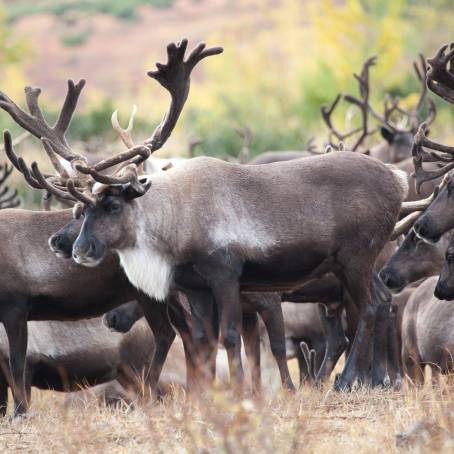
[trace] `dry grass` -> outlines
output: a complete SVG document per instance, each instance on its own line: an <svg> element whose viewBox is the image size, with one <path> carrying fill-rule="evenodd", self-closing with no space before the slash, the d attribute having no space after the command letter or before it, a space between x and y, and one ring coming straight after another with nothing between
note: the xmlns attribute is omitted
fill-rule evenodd
<svg viewBox="0 0 454 454"><path fill-rule="evenodd" d="M265 393L261 400L237 399L230 392L218 389L203 399L188 398L180 388L162 402L145 407L129 408L107 408L93 400L68 408L64 405L63 396L53 392L34 392L30 415L25 419L0 421L0 452L21 451L33 453L73 452L96 453L106 452L113 453L156 452L171 453L222 453L277 452L281 453L314 452L327 454L385 452L427 452L454 451L454 421L453 388L444 383L441 389L433 390L428 386L422 389L405 387L402 391L367 390L362 389L352 393L334 393L329 386L321 390L306 388L294 395L282 391L275 394ZM395 437L399 433L407 433L404 437Z"/></svg>

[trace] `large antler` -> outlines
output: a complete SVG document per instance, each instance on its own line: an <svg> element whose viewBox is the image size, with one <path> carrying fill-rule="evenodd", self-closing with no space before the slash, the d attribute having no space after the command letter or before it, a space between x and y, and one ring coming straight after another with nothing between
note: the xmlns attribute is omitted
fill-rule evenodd
<svg viewBox="0 0 454 454"><path fill-rule="evenodd" d="M75 168L76 163L86 163L86 158L72 151L67 142L65 136L68 129L81 92L86 83L83 79L76 83L69 79L66 97L55 125L51 127L45 120L38 101L42 89L29 87L25 87L25 95L29 113L25 112L4 93L0 91L0 107L10 114L14 121L30 133L42 141L44 148L58 175L47 175L41 173L36 162L29 168L23 159L15 154L9 131L4 133L4 146L6 154L15 168L23 174L25 179L30 186L37 189L43 189L47 192L44 197L48 206L51 193L61 200L73 202L78 201L66 191L66 181L75 174L78 186L85 184L87 177L83 175L77 175ZM66 168L61 158L71 164Z"/></svg>
<svg viewBox="0 0 454 454"><path fill-rule="evenodd" d="M185 60L185 54L187 46L187 40L183 40L179 45L172 43L167 46L168 60L166 64L156 63L157 70L148 72L149 76L159 82L171 94L171 102L169 110L150 138L146 139L143 145L133 147L128 150L117 155L99 162L95 166L76 165L77 170L92 177L98 182L106 184L120 184L131 182L140 187L137 177L137 172L133 171L132 165L137 166L143 162L155 151L161 148L169 137L175 126L189 93L191 72L198 62L209 56L219 54L224 50L220 47L206 48L206 44L202 43L195 47ZM115 176L102 174L99 172L118 164L123 164L121 171Z"/></svg>
<svg viewBox="0 0 454 454"><path fill-rule="evenodd" d="M66 97L58 119L55 125L51 128L46 122L39 106L38 99L41 92L40 88L25 87L25 92L26 102L30 113L25 112L17 105L4 93L0 91L0 107L10 114L16 123L39 139L46 139L50 145L53 152L70 162L74 160L86 161L84 157L73 152L68 145L66 141L65 135L76 107L79 96L85 84L85 80L81 79L76 85L72 80L68 80L68 88Z"/></svg>
<svg viewBox="0 0 454 454"><path fill-rule="evenodd" d="M386 95L384 99L384 104L383 115L378 114L369 104L369 110L373 117L390 130L397 132L410 132L415 133L420 123L424 121L428 124L432 123L436 116L436 106L432 99L427 98L427 82L425 58L422 54L419 54L419 62L413 62L413 66L417 80L420 84L420 95L417 104L412 110L408 111L403 108L399 105L399 98ZM393 121L393 117L397 114L400 119L407 119L408 127L406 128ZM428 102L427 112L427 116L423 121L422 117L426 101Z"/></svg>
<svg viewBox="0 0 454 454"><path fill-rule="evenodd" d="M429 67L427 73L427 85L429 89L445 100L454 104L454 44L449 45L445 45L441 47L433 58L427 60Z"/></svg>
<svg viewBox="0 0 454 454"><path fill-rule="evenodd" d="M424 182L439 178L447 173L454 168L454 147L443 145L428 139L427 134L428 131L427 124L422 123L419 128L414 138L414 142L412 148L413 160L415 171L416 189L419 194L420 192L420 187ZM424 162L436 162L443 163L439 169L435 170L426 170L422 167ZM433 151L428 152L422 147L424 147L441 152L441 154Z"/></svg>
<svg viewBox="0 0 454 454"><path fill-rule="evenodd" d="M332 147L337 148L337 145L332 143L332 136L336 137L338 144L359 133L359 136L354 143L349 149L355 152L367 137L376 131L369 130L368 122L369 100L370 91L369 80L369 68L374 65L376 61L376 57L374 56L367 59L363 65L362 70L360 75L354 74L355 79L358 81L360 98L350 95L346 95L338 94L330 106L322 106L321 111L323 120L330 130L329 142ZM334 125L331 117L333 112L342 99L356 106L360 110L361 116L362 126L354 129L345 133L341 133Z"/></svg>

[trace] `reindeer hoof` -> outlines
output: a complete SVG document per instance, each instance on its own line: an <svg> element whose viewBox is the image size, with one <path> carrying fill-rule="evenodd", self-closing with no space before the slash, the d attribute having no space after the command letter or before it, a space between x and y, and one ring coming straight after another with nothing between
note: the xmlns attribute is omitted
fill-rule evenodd
<svg viewBox="0 0 454 454"><path fill-rule="evenodd" d="M334 386L334 390L337 391L351 391L355 382L355 378L351 381L343 377L342 374L337 374L335 379Z"/></svg>

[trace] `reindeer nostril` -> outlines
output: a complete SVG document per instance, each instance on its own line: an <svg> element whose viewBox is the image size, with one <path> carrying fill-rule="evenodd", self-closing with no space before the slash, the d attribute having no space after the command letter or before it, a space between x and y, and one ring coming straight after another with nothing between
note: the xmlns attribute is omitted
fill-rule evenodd
<svg viewBox="0 0 454 454"><path fill-rule="evenodd" d="M110 327L115 328L117 325L117 318L115 314L114 313L111 317L110 322Z"/></svg>
<svg viewBox="0 0 454 454"><path fill-rule="evenodd" d="M93 242L90 242L88 249L86 253L86 256L89 257L94 257L95 255L96 250L95 246Z"/></svg>

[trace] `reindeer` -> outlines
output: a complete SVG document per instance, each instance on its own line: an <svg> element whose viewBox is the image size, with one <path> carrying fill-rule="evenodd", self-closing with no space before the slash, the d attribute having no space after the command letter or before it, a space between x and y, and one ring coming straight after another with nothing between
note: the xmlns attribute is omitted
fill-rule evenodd
<svg viewBox="0 0 454 454"><path fill-rule="evenodd" d="M143 385L142 379L148 374L155 347L154 338L145 320L140 322L127 334L110 333L104 326L101 317L88 320L67 322L49 321L31 321L28 325L28 333L29 337L26 361L25 378L26 392L30 401L31 386L43 389L50 389L63 392L79 391L82 387L92 386L116 380L129 395L139 396ZM13 383L9 366L9 354L5 330L0 329L0 414L5 415L7 410L8 384ZM173 378L173 383L184 385L184 374ZM166 382L161 382L157 388L164 390L170 385Z"/></svg>
<svg viewBox="0 0 454 454"><path fill-rule="evenodd" d="M286 328L287 354L288 359L297 358L299 367L300 385L308 380L315 383L323 382L330 376L339 358L348 346L348 340L345 336L345 321L342 316L343 309L340 303L336 309L332 305L328 308L321 304L302 305L288 302L284 302L283 307L284 321ZM311 358L306 352L314 352Z"/></svg>
<svg viewBox="0 0 454 454"><path fill-rule="evenodd" d="M286 361L284 334L284 322L280 305L281 299L278 294L244 293L241 296L243 315L243 338L247 357L250 364L252 391L258 393L261 387L260 354L260 340L258 314L263 319L270 341L271 351L276 361L281 376L282 384L290 390L294 389ZM141 305L134 301L109 312L105 319L107 326L121 332L127 332L137 320L144 316ZM79 220L73 220L49 238L49 245L52 251L60 258L71 258L73 244L80 231L80 224ZM186 303L181 302L187 299L178 291L174 297L183 307ZM196 329L203 335L205 331L202 323L197 325ZM196 370L191 370L191 375L195 374ZM191 316L188 322L193 325Z"/></svg>
<svg viewBox="0 0 454 454"><path fill-rule="evenodd" d="M376 57L370 57L364 63L360 75L354 74L354 78L358 81L360 97L349 95L338 94L331 104L321 108L322 119L330 131L328 141L331 148L338 149L339 145L352 137L358 136L350 147L352 151L359 150L364 144L365 139L377 132L377 128L370 128L369 121L369 113L380 125L380 132L385 142L379 144L364 152L373 157L387 163L397 164L402 163L411 157L411 150L414 134L420 122L426 102L428 112L425 120L427 124L431 124L436 116L436 108L434 103L427 95L425 71L425 58L419 54L419 65L414 61L413 66L417 78L421 86L419 99L415 107L409 111L404 110L399 104L399 98L392 99L387 95L384 100L383 115L379 114L370 104L370 84L369 75L370 69L376 62ZM334 126L332 115L342 99L359 109L361 116L361 126L346 132L342 132ZM406 120L408 126L404 127L393 120L396 115L402 120ZM407 164L401 169L407 171Z"/></svg>
<svg viewBox="0 0 454 454"><path fill-rule="evenodd" d="M293 386L286 362L283 321L280 307L278 303L267 301L262 297L262 301L254 306L262 316L268 329L272 345L272 350L276 358L280 370L283 383L291 390ZM17 122L27 128L32 134L53 137L53 143L57 145L63 141L43 123L39 124L40 119L37 114L30 116L20 109L3 94L6 101L3 107L10 113ZM35 173L35 169L28 169L23 160L15 155L7 135L6 151L11 158L13 163L23 174L29 184L35 187L40 187L60 199L72 200L66 196L62 196L61 188L51 186L47 181L43 181L39 171ZM54 252L61 257L66 257L71 254L72 243L79 233L80 223L75 221L69 223L59 231L49 238L49 245ZM259 364L259 357L258 343L253 339L254 335L258 336L258 320L246 303L245 328L244 332L246 349L255 365ZM127 128L123 130L119 124L116 111L112 116L112 125L124 143L129 146L133 144L131 134L136 109L134 108ZM61 177L68 176L68 171L56 156L52 154L49 140L43 139L44 144L54 166ZM251 370L255 373L253 383L259 387L260 381L260 371L251 366ZM38 89L27 89L27 102L34 104L30 98L35 93L39 93ZM161 172L161 160L152 159L152 172L157 168ZM70 81L69 88L81 91L83 83L76 85ZM199 324L197 330L203 335L204 324ZM209 50L201 56L195 55L195 59L210 55ZM191 374L196 373L195 368L188 364ZM205 305L209 300L211 295L204 295ZM171 110L169 114L171 122L173 113L172 109L174 105L172 102ZM48 181L55 181L57 177L51 176ZM177 305L178 296L172 299ZM164 121L161 128L165 129ZM190 294L189 301L194 297ZM73 112L76 106L73 102ZM174 165L181 165L180 161ZM255 349L249 346L254 345Z"/></svg>
<svg viewBox="0 0 454 454"><path fill-rule="evenodd" d="M434 294L437 285L437 275L424 281L413 293L405 306L402 322L402 359L405 372L415 384L424 384L424 366L429 365L432 370L432 377L436 383L440 373L445 374L453 371L454 339L452 327L454 322L454 310L452 302L438 299Z"/></svg>
<svg viewBox="0 0 454 454"><path fill-rule="evenodd" d="M422 279L438 274L442 266L446 249L447 249L451 233L449 232L442 237L441 241L435 244L425 242L417 236L414 230L410 230L404 240L385 266L381 270L379 275L385 285L394 293L399 293L407 286Z"/></svg>
<svg viewBox="0 0 454 454"><path fill-rule="evenodd" d="M421 124L415 137L413 149L413 156L417 189L420 190L422 184L444 177L436 193L433 201L422 208L423 213L414 224L414 230L419 237L429 242L436 242L448 231L454 228L454 218L451 214L454 184L453 178L454 160L454 148L431 140L427 136L428 129L427 124ZM442 98L449 102L454 104L454 77L453 73L454 63L454 50L452 46L448 51L448 44L440 48L434 57L428 60L427 83L429 89ZM429 169L422 164L436 162L440 167L435 170Z"/></svg>
<svg viewBox="0 0 454 454"><path fill-rule="evenodd" d="M140 175L140 165L166 141L175 125L188 93L190 72L203 52L204 46L197 46L187 60L183 59L188 42L184 41L179 45L168 45L169 62L149 74L172 92L172 105L169 114L151 137L140 145L91 167L85 165L83 157L64 151L49 140L42 140L53 152L69 162L75 174L59 184L41 173L35 162L31 168L34 178L61 195L77 202L74 215L84 214L82 229L73 246L73 258L79 264L89 267L98 266L109 251L116 251L127 276L135 287L158 300L164 300L173 288L196 292L208 288L214 296L219 314L221 337L235 370L235 381L240 384L243 379L240 353L241 307L238 291L275 291L290 290L331 270L339 277L358 306L360 319L354 343L338 387L345 388L354 384L361 361L368 364L372 326L377 308L386 298L386 290L373 272L373 263L392 231L407 189L407 183L399 172L365 156L349 152L335 153L265 166L242 166L211 158L199 157L163 172L152 175ZM209 358L214 343L196 338L198 356ZM333 202L341 192L355 195L333 211ZM111 175L99 173L121 162L121 170ZM201 314L206 308L201 298L196 304ZM219 53L217 49L204 52Z"/></svg>
<svg viewBox="0 0 454 454"><path fill-rule="evenodd" d="M24 413L28 405L25 383L25 364L27 344L27 320L73 320L98 316L119 305L135 299L144 305L145 316L155 336L157 347L153 357L150 373L145 379L146 385L154 389L168 351L176 335L171 325L178 329L185 343L189 371L194 370L188 353L192 350L188 345L191 337L184 313L177 302L169 298L168 305L153 304L147 295L140 292L129 283L115 255L109 253L103 265L95 270L88 270L70 261L62 262L49 251L46 243L50 236L59 228L69 223L72 217L70 209L48 212L37 212L22 210L1 210L0 215L0 229L5 238L21 238L13 251L5 242L2 246L3 271L0 286L0 320L5 328L9 344L9 357L16 416ZM54 166L59 170L60 174L68 176L71 172L70 168L53 153L56 148L67 157L73 156L64 137L77 104L78 99L85 82L81 81L77 84L69 82L67 95L56 125L52 128L47 125L38 104L40 89L26 88L26 98L30 114L24 112L4 94L0 93L0 107L10 113L17 123L42 140ZM28 183L35 187L42 188L64 200L71 201L65 190L58 188L58 182L56 178L28 168L22 158L15 155L10 134L5 131L4 140L6 153L15 167L23 173ZM168 321L168 311L172 319L172 325ZM170 122L175 111L170 111Z"/></svg>

